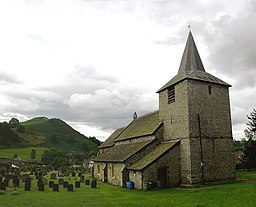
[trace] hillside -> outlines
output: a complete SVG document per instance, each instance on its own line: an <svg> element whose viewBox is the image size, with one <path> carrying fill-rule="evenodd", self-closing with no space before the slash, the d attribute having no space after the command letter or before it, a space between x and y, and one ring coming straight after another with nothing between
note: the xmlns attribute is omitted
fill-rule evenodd
<svg viewBox="0 0 256 207"><path fill-rule="evenodd" d="M71 151L80 152L85 152L96 151L98 146L95 142L95 138L89 138L83 135L74 129L62 120L54 118L53 119L49 119L45 117L39 117L20 123L19 126L24 126L26 130L22 131L18 130L18 127L12 129L13 133L16 133L19 137L19 142L11 142L7 145L0 144L1 148L8 147L8 148L15 147L43 146L44 147L55 148L69 152Z"/></svg>

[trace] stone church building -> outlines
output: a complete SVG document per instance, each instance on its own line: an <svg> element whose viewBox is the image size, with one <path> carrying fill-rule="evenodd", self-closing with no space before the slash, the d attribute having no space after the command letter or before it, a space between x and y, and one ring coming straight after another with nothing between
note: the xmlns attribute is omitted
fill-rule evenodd
<svg viewBox="0 0 256 207"><path fill-rule="evenodd" d="M233 145L231 121L229 93L229 84L206 72L197 49L191 32L189 32L186 44L177 75L164 85L157 92L159 95L159 110L153 112L140 117L134 114L132 122L127 126L116 130L99 148L99 153L94 159L94 163L93 176L97 179L124 187L127 181L133 181L135 189L145 189L148 182L153 183L162 188L181 185L182 184L199 184L213 182L221 182L235 179L235 166L233 152Z"/></svg>

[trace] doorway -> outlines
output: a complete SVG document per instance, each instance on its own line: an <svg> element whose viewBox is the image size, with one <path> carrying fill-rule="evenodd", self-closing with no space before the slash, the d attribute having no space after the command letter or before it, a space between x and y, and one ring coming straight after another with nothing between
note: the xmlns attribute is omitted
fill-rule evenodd
<svg viewBox="0 0 256 207"><path fill-rule="evenodd" d="M158 179L160 182L160 186L158 187L163 188L167 188L168 186L168 180L167 167L163 167L163 168L158 169Z"/></svg>

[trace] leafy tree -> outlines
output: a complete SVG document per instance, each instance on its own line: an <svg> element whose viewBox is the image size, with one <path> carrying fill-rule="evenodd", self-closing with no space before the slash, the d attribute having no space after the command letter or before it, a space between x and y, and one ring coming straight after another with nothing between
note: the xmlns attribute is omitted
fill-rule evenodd
<svg viewBox="0 0 256 207"><path fill-rule="evenodd" d="M37 158L36 157L36 150L34 149L32 149L30 154L30 158L33 159Z"/></svg>
<svg viewBox="0 0 256 207"><path fill-rule="evenodd" d="M95 137L93 136L94 137L89 137L90 140L99 146L100 145L103 143Z"/></svg>
<svg viewBox="0 0 256 207"><path fill-rule="evenodd" d="M16 133L12 130L10 126L7 122L2 122L4 123L0 123L0 144L4 145L8 145L12 143L16 143L20 141L20 138L17 133Z"/></svg>
<svg viewBox="0 0 256 207"><path fill-rule="evenodd" d="M69 164L69 158L67 154L62 151L55 149L51 149L49 150L45 150L42 155L41 160L43 164L48 165L52 167L57 168L61 167L66 166Z"/></svg>
<svg viewBox="0 0 256 207"><path fill-rule="evenodd" d="M10 127L13 128L17 128L15 127L19 126L19 124L20 124L18 119L14 118L12 118L9 122Z"/></svg>
<svg viewBox="0 0 256 207"><path fill-rule="evenodd" d="M245 168L249 169L256 168L256 139L255 141L256 135L256 111L254 108L253 110L249 116L247 116L249 120L247 124L248 125L248 129L245 130L245 135L247 139L247 142L246 142L243 150L242 150L244 154L242 156L241 160Z"/></svg>
<svg viewBox="0 0 256 207"><path fill-rule="evenodd" d="M20 124L17 128L17 132L21 133L25 133L25 126L21 125Z"/></svg>

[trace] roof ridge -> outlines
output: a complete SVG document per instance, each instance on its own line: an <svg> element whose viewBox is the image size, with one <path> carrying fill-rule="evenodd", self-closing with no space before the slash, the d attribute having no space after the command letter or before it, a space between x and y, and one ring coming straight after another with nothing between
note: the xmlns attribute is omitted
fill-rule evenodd
<svg viewBox="0 0 256 207"><path fill-rule="evenodd" d="M159 112L159 110L154 110L156 111L150 112L148 113L138 117L136 120L137 120L147 117L151 115Z"/></svg>

